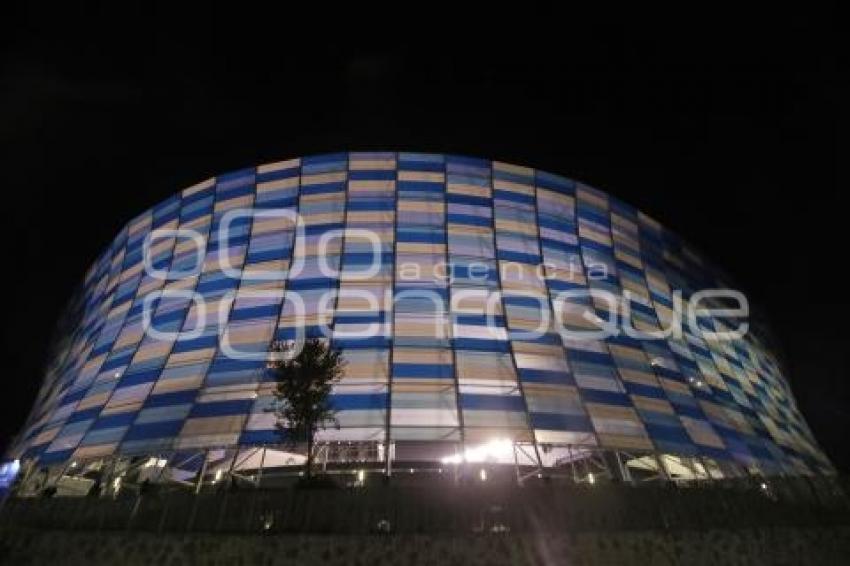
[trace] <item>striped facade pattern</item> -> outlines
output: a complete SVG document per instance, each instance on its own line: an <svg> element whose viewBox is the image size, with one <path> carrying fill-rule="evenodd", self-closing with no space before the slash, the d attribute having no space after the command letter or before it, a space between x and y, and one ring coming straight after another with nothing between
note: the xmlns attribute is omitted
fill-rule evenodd
<svg viewBox="0 0 850 566"><path fill-rule="evenodd" d="M795 404L778 360L753 331L737 341L706 341L686 326L682 337L640 341L621 334L604 340L573 340L552 326L542 333L529 332L552 316L553 297L567 289L596 288L620 295L628 289L634 327L658 330L673 317L673 290L682 290L685 300L698 288L723 287L722 278L685 243L648 216L596 189L543 171L475 158L413 153L342 153L294 159L225 174L188 188L130 221L86 274L73 326L47 371L37 402L12 454L49 464L111 456L278 443L271 406L273 386L261 358L273 340L291 340L301 331L311 337L326 325L349 365L333 396L341 427L321 432L325 440L393 442L396 458L404 459L404 446L474 445L497 437L541 445L570 445L693 456L731 462L767 474L808 474L830 470ZM584 313L608 308L590 300L564 308L563 324L578 329L593 328ZM187 332L179 340L145 333L144 303L154 295L151 325L162 332ZM162 278L144 266L143 245L149 233L172 234L150 241L151 268L183 277ZM231 220L229 234L222 240L219 226L229 211L244 211ZM175 231L189 229L204 235L204 249ZM232 359L226 348L257 354L249 359ZM202 314L224 308L226 320ZM362 232L376 235L378 254ZM722 331L722 319L707 322ZM338 275L328 278L322 264Z"/></svg>

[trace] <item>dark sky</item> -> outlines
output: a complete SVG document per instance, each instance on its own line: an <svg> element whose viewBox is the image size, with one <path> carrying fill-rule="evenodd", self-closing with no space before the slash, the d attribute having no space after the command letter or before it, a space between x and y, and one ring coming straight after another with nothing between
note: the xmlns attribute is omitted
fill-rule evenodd
<svg viewBox="0 0 850 566"><path fill-rule="evenodd" d="M837 265L846 258L846 213L837 180L838 99L832 14L798 6L792 12L748 13L716 6L693 14L631 13L593 18L571 11L531 10L501 18L423 3L408 13L401 4L381 12L392 19L354 20L364 10L342 14L329 5L312 14L239 14L196 8L178 14L173 8L127 7L119 8L29 8L4 16L0 38L0 155L2 162L2 226L7 307L3 327L5 382L0 399L0 446L16 433L36 392L53 324L87 267L129 218L179 189L217 173L282 158L347 149L419 150L470 154L534 166L582 180L632 203L686 238L737 278L738 285L765 310L787 354L795 394L809 423L834 462L850 470L845 438L850 429L850 396L847 385L848 349L846 277Z"/></svg>

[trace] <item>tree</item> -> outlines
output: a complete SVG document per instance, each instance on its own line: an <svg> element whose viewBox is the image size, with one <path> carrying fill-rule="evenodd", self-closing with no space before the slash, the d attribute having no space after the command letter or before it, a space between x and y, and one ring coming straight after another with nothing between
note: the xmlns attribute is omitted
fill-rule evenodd
<svg viewBox="0 0 850 566"><path fill-rule="evenodd" d="M293 343L275 342L270 349L272 353L284 354L281 359L270 361L268 365L277 384L273 409L278 419L276 425L278 432L284 440L290 443L307 442L306 479L311 478L315 432L331 424L339 426L330 398L332 389L342 376L346 363L339 350L332 348L324 341L314 338L305 341L301 349L297 352Z"/></svg>

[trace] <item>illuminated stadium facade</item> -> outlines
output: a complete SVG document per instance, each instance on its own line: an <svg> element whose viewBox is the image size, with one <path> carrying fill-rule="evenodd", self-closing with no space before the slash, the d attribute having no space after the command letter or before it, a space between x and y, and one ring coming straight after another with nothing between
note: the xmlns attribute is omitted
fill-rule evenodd
<svg viewBox="0 0 850 566"><path fill-rule="evenodd" d="M747 319L705 309L746 303L730 291L703 297L697 292L728 289L721 275L685 243L649 217L601 191L544 171L468 157L402 153L343 153L288 160L221 175L188 188L131 220L90 269L69 311L33 411L10 453L28 472L71 476L86 469L145 468L177 480L216 481L227 473L281 475L305 461L303 448L281 443L270 408L273 387L266 360L270 343L323 335L342 351L348 366L332 397L340 425L320 432L317 459L326 469L381 473L456 471L465 467L516 470L519 478L562 475L576 480L668 478L682 480L750 475L819 474L833 471L800 415L764 330L753 323L743 336L722 337Z"/></svg>

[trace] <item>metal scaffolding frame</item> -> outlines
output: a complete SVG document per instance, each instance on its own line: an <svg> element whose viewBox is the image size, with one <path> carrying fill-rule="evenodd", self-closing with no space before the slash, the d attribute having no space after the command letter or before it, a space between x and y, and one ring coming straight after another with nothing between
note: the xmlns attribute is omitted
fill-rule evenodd
<svg viewBox="0 0 850 566"><path fill-rule="evenodd" d="M278 478L302 475L303 465L268 465L268 452L281 449L283 445L231 446L199 449L191 451L173 450L154 454L109 456L83 461L68 461L58 465L39 467L37 461L22 462L23 473L14 490L20 496L33 496L52 488L59 489L65 478L87 479L87 474L98 477L92 483L100 489L97 495L116 497L123 487L138 491L142 483L178 486L198 494L206 488L222 481L232 482L236 479L259 488L266 476ZM735 477L765 477L760 472L734 462L718 461L702 456L673 455L652 451L621 450L590 445L547 444L545 453L558 452L547 465L539 458L540 451L529 452L530 443L513 441L510 455L498 460L468 461L457 445L452 463L404 466L414 472L442 472L446 467L456 483L467 476L472 465L487 469L513 467L514 482L521 486L531 479L556 479L591 485L600 481L615 481L634 485L646 482L672 482L683 484ZM315 459L324 474L382 474L393 473L395 444L378 446L325 441L315 444ZM244 465L259 454L259 465L245 469ZM138 473L149 466L158 468L154 475ZM223 451L223 457L212 458L217 451ZM200 457L200 467L192 474ZM484 472L481 479L485 481L488 474Z"/></svg>

